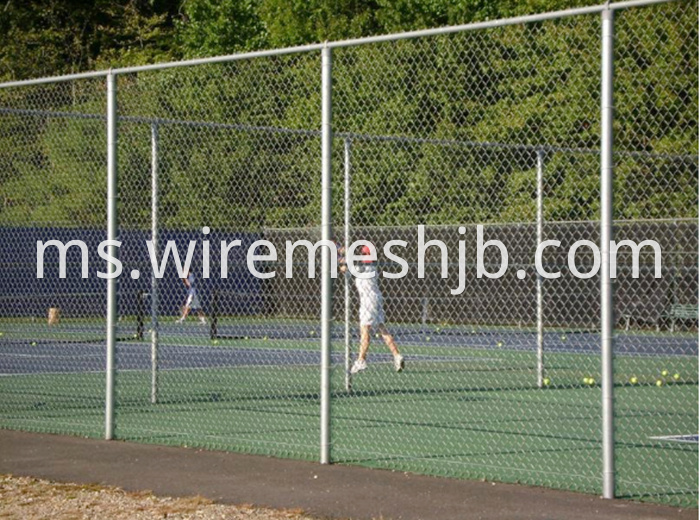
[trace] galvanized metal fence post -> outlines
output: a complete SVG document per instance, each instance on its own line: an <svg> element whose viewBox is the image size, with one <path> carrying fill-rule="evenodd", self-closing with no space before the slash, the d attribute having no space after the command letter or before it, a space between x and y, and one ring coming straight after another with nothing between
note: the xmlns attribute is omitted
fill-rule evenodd
<svg viewBox="0 0 700 520"><path fill-rule="evenodd" d="M321 430L320 463L325 464L330 463L330 359L332 308L332 282L330 270L330 250L326 247L322 247L322 263L321 326ZM331 100L332 82L332 60L330 47L324 46L321 53L322 59L322 190L321 224L322 240L328 241L332 239L331 219L332 139L332 104Z"/></svg>
<svg viewBox="0 0 700 520"><path fill-rule="evenodd" d="M600 241L601 253L600 287L601 291L601 358L603 470L603 497L609 499L615 496L614 425L613 335L614 328L613 284L610 275L610 242L613 237L613 121L614 114L613 93L614 70L613 66L614 48L614 30L613 25L614 13L611 9L602 10L601 103L601 215Z"/></svg>
<svg viewBox="0 0 700 520"><path fill-rule="evenodd" d="M151 238L153 245L153 250L156 258L159 258L159 238L158 234L159 224L158 214L159 200L159 182L158 177L159 155L159 129L157 123L151 123L151 148L152 204L151 215L152 223ZM158 399L158 342L159 328L158 311L159 305L158 280L154 271L151 276L151 380L151 402L155 404Z"/></svg>
<svg viewBox="0 0 700 520"><path fill-rule="evenodd" d="M118 202L117 135L117 86L116 75L110 71L106 77L107 89L107 239L111 241L117 240L118 222L117 206ZM105 440L111 440L114 435L114 391L116 330L117 322L117 280L113 275L116 269L114 264L108 262L107 271L110 276L107 280L106 352L106 358L105 431ZM108 249L110 255L114 258L118 258L118 247L109 244Z"/></svg>
<svg viewBox="0 0 700 520"><path fill-rule="evenodd" d="M543 278L539 272L536 275L537 313L537 384L539 388L543 388L544 378L544 337L543 284ZM536 227L537 237L537 246L543 242L543 170L544 152L538 149L537 154L537 223Z"/></svg>
<svg viewBox="0 0 700 520"><path fill-rule="evenodd" d="M347 137L344 141L344 248L346 256L349 249L350 243L351 183L351 140ZM348 393L352 388L352 380L350 372L351 350L350 345L351 341L350 324L351 314L350 305L351 277L347 271L344 277L344 330L345 352L345 388Z"/></svg>

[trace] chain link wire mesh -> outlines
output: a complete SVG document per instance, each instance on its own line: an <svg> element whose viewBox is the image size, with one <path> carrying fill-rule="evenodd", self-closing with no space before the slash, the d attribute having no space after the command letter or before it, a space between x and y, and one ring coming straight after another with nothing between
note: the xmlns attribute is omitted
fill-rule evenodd
<svg viewBox="0 0 700 520"><path fill-rule="evenodd" d="M367 370L348 373L359 354L361 302L355 279L342 271L334 282L331 395L332 461L428 474L513 482L601 493L600 284L596 256L587 244L569 253L577 240L600 244L600 16L586 15L497 28L333 49L333 225L339 245L367 239L378 247L377 270L400 273L404 266L382 249L389 240L404 240L391 251L407 260L404 278L378 280L388 332L372 327ZM321 56L313 52L117 75L120 262L115 438L316 460L319 448L320 255L298 246L292 255L293 278L286 277L288 243L321 239ZM617 254L615 372L617 496L697 507L698 264L697 53L697 1L616 12L615 240L655 240L661 249L662 277L655 278L653 249L641 248L638 279L632 249L622 246ZM78 248L68 251L68 277L58 280L56 251L47 250L44 281L35 279L36 239L85 240L93 271L98 243L106 238L106 90L103 78L0 91L0 151L3 293L0 299L0 427L99 436L104 425L104 279L81 279ZM477 266L496 274L504 257L493 244L477 256L477 243L502 242L508 252L508 268L501 278L477 277ZM426 248L424 278L420 278L418 226L424 226L425 239L444 242ZM147 240L160 257L170 251L161 279L154 280ZM538 277L534 260L540 241L559 241L542 250L542 267L557 278ZM172 245L183 263L191 248L191 274L176 271ZM262 239L273 243L276 254L257 243L257 259L247 258L248 247ZM404 356L405 370L396 374L392 340ZM59 323L46 324L54 307Z"/></svg>
<svg viewBox="0 0 700 520"><path fill-rule="evenodd" d="M103 82L84 80L0 92L0 195L2 199L0 218L2 277L0 295L0 405L3 427L54 433L67 433L97 437L103 434L105 352L104 348L106 285L94 273L103 268L97 255L97 244L106 238L106 216L104 92ZM66 278L59 279L58 248L47 247L43 262L43 279L37 276L37 241L59 240L66 243L77 238L88 244L84 254L89 263L83 262L81 248L73 245L65 252ZM89 277L81 278L84 268Z"/></svg>
<svg viewBox="0 0 700 520"><path fill-rule="evenodd" d="M351 239L365 238L381 244L396 234L395 226L411 227L406 237L410 274L403 283L381 279L388 326L405 359L405 371L397 375L380 335L373 333L369 368L353 377L352 394L335 402L334 449L339 460L432 474L515 482L599 492L600 458L600 392L580 383L578 373L598 375L599 355L579 356L579 345L594 346L597 323L587 323L573 305L583 305L581 292L594 301L598 282L564 276L554 289L544 285L544 368L538 353L538 320L537 279L533 264L538 236L538 167L545 170L543 237L565 239L557 221L584 218L575 211L592 212L588 201L568 200L589 178L588 197L597 199L599 168L596 158L561 150L589 146L597 128L598 57L586 50L598 44L599 22L597 16L569 19L341 50L336 52L335 126L360 136L352 141ZM506 246L510 268L500 279L477 278L477 226L483 226L482 244L497 239ZM447 278L442 273L441 250L434 246L427 252L425 278L418 280L416 225L426 224L426 240L443 240L449 254ZM495 246L484 251L485 270L497 273L502 255ZM459 295L450 294L459 288L460 267L468 280ZM561 268L561 261L548 255L544 263ZM458 259L458 241L465 243L465 260ZM551 205L562 204L561 217L552 215ZM369 133L397 136L390 139L363 137ZM559 173L559 185L551 183L552 172Z"/></svg>
<svg viewBox="0 0 700 520"><path fill-rule="evenodd" d="M176 72L160 71L120 77L120 132L139 142L120 139L121 191L141 194L121 201L122 234L134 231L134 247L139 247L136 266L144 273L151 272L143 235L150 239L155 225L159 252L165 255L169 241L177 246L183 262L189 246L193 252L190 273L178 274L172 262L160 280L140 279L138 286L149 313L145 336L157 331L158 339L153 345L120 345L118 352L116 434L118 438L315 459L319 439L317 318L321 308L319 296L300 302L297 294L303 272L290 279L284 277L284 240L290 237L267 230L300 227L298 238L314 242L320 222L320 188L318 183L320 135L308 128L319 128L318 56L308 55L207 65ZM277 261L256 261L253 266L261 273L279 272L274 278L259 279L249 272L246 251L252 244L268 239L278 252ZM157 201L152 212L152 192L154 167L157 174ZM258 255L270 255L268 247L258 246ZM204 275L205 259L209 264L209 276ZM229 248L223 256L222 242ZM208 241L209 256L203 252Z"/></svg>
<svg viewBox="0 0 700 520"><path fill-rule="evenodd" d="M578 240L600 245L599 72L599 18L591 16L337 50L335 56L334 125L351 139L350 240L367 239L380 246L393 238L406 240L405 258L416 259L416 225L426 225L426 240L441 239L450 251L449 274L443 279L439 248L428 249L425 278L419 281L413 259L406 280L380 280L388 328L406 361L403 373L395 374L390 352L376 328L372 329L368 368L352 376L352 392L334 400L334 455L340 461L432 474L509 481L600 493L601 455L600 276L582 277L597 265L592 250L585 245L568 254ZM622 402L616 416L620 495L687 505L697 504L697 444L658 440L657 436L697 432L697 169L694 82L697 63L680 42L696 41L692 6L671 6L635 11L636 25L621 20L617 51L616 100L617 162L615 202L617 240L657 240L665 253L663 278L653 279L653 255L642 251L641 279L630 279L632 255L621 248L615 312L625 328L616 341L615 383ZM509 253L509 269L499 280L476 279L476 226L484 225L483 240L500 239ZM658 293L667 289L686 304L685 334L656 333L655 327L678 306ZM541 256L546 271L561 274L556 279L539 279L533 265L539 232L542 240L559 241ZM459 286L458 240L465 240L467 281L460 295L449 294ZM665 70L648 70L654 46L664 46ZM497 272L502 255L494 246L484 252L487 271ZM667 79L656 84L661 91L642 100L637 97L659 73ZM378 268L396 272L396 264L380 254ZM359 299L355 292L352 304L353 329L357 327ZM343 387L342 365L334 372L337 392ZM674 265L685 253L687 268ZM643 30L645 39L624 33ZM685 236L679 238L679 221L683 220ZM654 386L664 373L663 389ZM360 340L352 334L353 352Z"/></svg>
<svg viewBox="0 0 700 520"><path fill-rule="evenodd" d="M698 5L690 2L619 12L616 22L616 141L620 150L634 152L616 156L615 219L621 219L616 228L616 240L654 240L660 245L662 278L653 279L654 260L650 248L640 253L639 279L631 279L633 267L629 248L620 250L616 305L618 325L615 353L616 406L615 410L618 493L622 496L641 497L697 506L698 478L697 444L681 442L698 433L697 399L698 395L698 236L697 80L697 56L692 42L698 42Z"/></svg>

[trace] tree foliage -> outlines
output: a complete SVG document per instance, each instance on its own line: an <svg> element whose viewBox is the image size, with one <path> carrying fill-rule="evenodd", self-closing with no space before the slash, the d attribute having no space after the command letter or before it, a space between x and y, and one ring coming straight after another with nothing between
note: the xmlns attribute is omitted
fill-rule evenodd
<svg viewBox="0 0 700 520"><path fill-rule="evenodd" d="M545 218L558 221L596 219L599 201L599 86L600 22L595 15L532 24L335 50L333 77L336 193L342 193L342 135L352 135L353 215L364 222L379 225L448 224L533 221L535 214L537 151L542 151L545 167ZM172 229L204 225L233 230L307 226L317 223L320 200L320 71L318 54L303 54L119 76L120 144L120 210L124 227L147 228L150 224L150 120L160 120L161 222ZM103 0L93 3L40 1L26 4L10 0L0 21L0 73L5 80L101 67L204 56L516 15L575 5L565 1L385 0L227 0L145 1ZM616 216L620 218L676 218L697 216L697 28L697 5L673 4L624 12L617 18L615 140L621 153L616 157ZM86 114L104 118L105 92L103 80L83 80L61 84L0 91L0 107L73 113L75 117L38 117L21 113L0 115L0 221L5 225L41 223L104 227L105 134L103 120L81 117ZM334 216L342 216L342 197L336 196Z"/></svg>

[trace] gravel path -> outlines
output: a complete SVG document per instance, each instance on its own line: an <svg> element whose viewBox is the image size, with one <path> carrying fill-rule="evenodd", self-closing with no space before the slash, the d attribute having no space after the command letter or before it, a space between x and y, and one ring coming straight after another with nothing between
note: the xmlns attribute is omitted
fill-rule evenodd
<svg viewBox="0 0 700 520"><path fill-rule="evenodd" d="M215 504L203 497L176 498L155 496L149 492L129 493L119 488L96 485L63 484L33 478L2 475L0 479L0 518L24 520L43 519L61 520L96 519L131 520L171 519L182 520L188 519L207 520L221 519L236 520L313 520L299 511L281 511L251 507Z"/></svg>

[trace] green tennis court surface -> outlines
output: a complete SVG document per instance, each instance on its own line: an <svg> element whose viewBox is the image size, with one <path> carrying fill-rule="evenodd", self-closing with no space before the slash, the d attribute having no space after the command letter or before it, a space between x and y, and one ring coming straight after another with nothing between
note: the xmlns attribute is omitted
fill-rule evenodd
<svg viewBox="0 0 700 520"><path fill-rule="evenodd" d="M480 329L473 334L459 335L397 327L397 337L408 362L405 372L394 373L385 347L375 338L370 353L370 369L352 378L352 392L345 391L344 344L340 330L334 330L332 385L332 457L338 462L452 477L517 482L600 494L601 454L598 335L552 332L545 353L548 387L536 386L536 358L529 333ZM265 329L261 320L235 340L211 339L208 328L191 323L179 328L169 323L162 325L158 372L158 403L151 403L151 362L149 341L128 340L117 343L116 438L152 443L191 446L317 460L319 449L319 339L306 322L282 323L305 333L275 336L281 324ZM615 359L618 495L697 508L697 442L676 442L661 437L697 434L697 339L693 334L643 334L618 336L621 352ZM6 428L102 437L104 417L104 345L100 342L64 342L48 336L29 343L24 335L32 328L5 323L0 341L0 424Z"/></svg>

